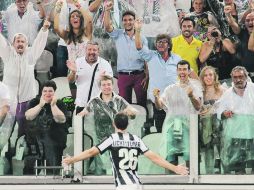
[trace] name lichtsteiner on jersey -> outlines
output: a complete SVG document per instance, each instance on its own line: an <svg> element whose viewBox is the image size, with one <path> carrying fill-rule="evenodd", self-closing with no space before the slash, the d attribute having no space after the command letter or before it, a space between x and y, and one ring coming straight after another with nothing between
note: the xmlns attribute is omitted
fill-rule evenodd
<svg viewBox="0 0 254 190"><path fill-rule="evenodd" d="M139 148L140 146L140 142L135 141L131 141L117 140L118 141L113 141L112 146L113 147L134 147Z"/></svg>

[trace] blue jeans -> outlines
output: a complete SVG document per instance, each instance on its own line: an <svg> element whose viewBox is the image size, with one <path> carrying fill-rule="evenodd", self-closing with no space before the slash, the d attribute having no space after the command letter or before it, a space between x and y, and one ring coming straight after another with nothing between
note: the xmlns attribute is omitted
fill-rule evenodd
<svg viewBox="0 0 254 190"><path fill-rule="evenodd" d="M68 59L68 54L67 47L65 46L60 46L62 45L58 46L57 51L57 55L56 76L59 77L63 77L67 76L68 70L67 65L66 67L66 62Z"/></svg>

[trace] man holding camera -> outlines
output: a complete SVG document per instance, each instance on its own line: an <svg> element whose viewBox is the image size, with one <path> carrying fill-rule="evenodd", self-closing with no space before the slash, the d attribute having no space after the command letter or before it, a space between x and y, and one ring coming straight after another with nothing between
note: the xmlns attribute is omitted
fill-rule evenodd
<svg viewBox="0 0 254 190"><path fill-rule="evenodd" d="M230 73L234 65L232 61L232 56L236 51L235 46L232 42L232 41L227 38L222 39L222 34L218 28L214 26L210 26L208 29L207 35L208 41L204 42L201 48L199 56L199 60L202 68L205 64L211 66L217 69L220 81L221 80L230 78Z"/></svg>
<svg viewBox="0 0 254 190"><path fill-rule="evenodd" d="M238 10L235 0L223 0L223 2L220 1L222 0L207 0L206 2L210 9L213 14L216 17L222 33L225 37L229 38L232 42L237 44L239 41L238 36L237 36L240 32L240 28L238 24Z"/></svg>

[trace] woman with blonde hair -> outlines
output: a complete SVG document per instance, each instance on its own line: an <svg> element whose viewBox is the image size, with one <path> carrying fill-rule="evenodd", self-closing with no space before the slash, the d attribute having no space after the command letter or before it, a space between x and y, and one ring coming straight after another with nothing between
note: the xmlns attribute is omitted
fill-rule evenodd
<svg viewBox="0 0 254 190"><path fill-rule="evenodd" d="M203 91L204 103L202 108L200 112L200 121L199 130L201 143L200 146L201 153L204 153L205 168L206 174L220 173L220 145L221 123L217 118L215 113L216 101L221 97L225 90L225 89L220 83L215 68L209 66L205 66L200 73L200 80L203 87Z"/></svg>
<svg viewBox="0 0 254 190"><path fill-rule="evenodd" d="M225 87L224 87L220 84L218 75L215 68L211 66L206 66L201 70L200 75L200 80L203 87L204 93L204 101L211 100L211 99L218 100L221 96L224 91L225 91Z"/></svg>

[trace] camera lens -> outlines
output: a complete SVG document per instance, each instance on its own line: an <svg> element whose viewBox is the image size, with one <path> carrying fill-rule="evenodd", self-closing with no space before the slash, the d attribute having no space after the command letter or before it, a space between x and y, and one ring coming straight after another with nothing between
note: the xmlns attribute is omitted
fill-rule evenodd
<svg viewBox="0 0 254 190"><path fill-rule="evenodd" d="M211 36L214 37L218 37L219 35L220 34L216 31L212 31L214 32L211 32Z"/></svg>

